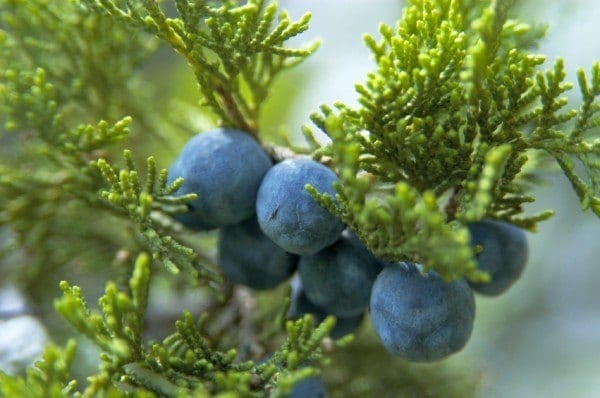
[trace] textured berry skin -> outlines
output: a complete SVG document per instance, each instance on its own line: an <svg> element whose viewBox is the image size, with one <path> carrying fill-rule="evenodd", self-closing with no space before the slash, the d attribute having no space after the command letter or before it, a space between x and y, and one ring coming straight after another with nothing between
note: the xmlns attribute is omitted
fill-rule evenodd
<svg viewBox="0 0 600 398"><path fill-rule="evenodd" d="M372 284L383 267L382 262L373 256L362 244L358 244L345 235L334 244L311 256L301 256L299 263L299 273L305 293L311 302L331 314L341 317L351 317L359 315L368 307Z"/></svg>
<svg viewBox="0 0 600 398"><path fill-rule="evenodd" d="M316 324L321 323L329 314L325 311L314 304L307 298L300 284L299 289L292 291L292 298L288 314L288 318L292 319L296 319L307 314L313 315ZM329 335L334 339L338 339L350 333L353 333L361 324L364 318L364 312L356 316L347 318L341 317L336 317L336 323Z"/></svg>
<svg viewBox="0 0 600 398"><path fill-rule="evenodd" d="M388 351L409 361L430 362L444 358L462 349L471 335L475 312L475 304L472 291L464 280L459 280L448 283L444 282L436 272L430 272L423 277L414 264L398 263L386 266L373 285L370 304L371 323Z"/></svg>
<svg viewBox="0 0 600 398"><path fill-rule="evenodd" d="M190 204L190 212L177 218L188 227L200 230L206 230L234 224L249 218L255 211L256 195L262 179L273 163L255 140L249 135L238 130L215 129L195 136L187 143L178 157L170 168L169 179L170 183L178 177L184 177L184 182L177 194L197 193L198 198Z"/></svg>
<svg viewBox="0 0 600 398"><path fill-rule="evenodd" d="M291 392L288 396L288 398L326 398L327 396L325 385L322 378L319 376L313 376L303 379L295 384Z"/></svg>
<svg viewBox="0 0 600 398"><path fill-rule="evenodd" d="M305 184L312 184L319 192L323 192L335 197L335 191L332 184L339 179L331 170L319 163L308 159L295 158L286 160L273 166L265 176L259 188L256 207L259 224L266 235L288 252L303 255L313 254L337 240L344 227L343 223L315 201L305 189Z"/></svg>
<svg viewBox="0 0 600 398"><path fill-rule="evenodd" d="M479 293L490 296L496 296L504 292L512 286L521 275L526 264L528 256L528 248L526 236L523 230L509 223L497 221L486 220L468 225L471 236L471 245L482 245L483 251L475 255L478 263L478 268L489 273L491 279L489 283L469 283L473 290Z"/></svg>
<svg viewBox="0 0 600 398"><path fill-rule="evenodd" d="M218 247L219 253L219 265L223 272L231 281L248 286L254 289L271 289L290 277L295 270L298 260L297 256L286 252L278 246L262 233L255 216L241 223L222 228L219 233Z"/></svg>

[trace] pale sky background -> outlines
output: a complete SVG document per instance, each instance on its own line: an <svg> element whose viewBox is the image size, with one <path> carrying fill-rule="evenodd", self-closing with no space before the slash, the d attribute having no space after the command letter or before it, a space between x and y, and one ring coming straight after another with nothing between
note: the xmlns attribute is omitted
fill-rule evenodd
<svg viewBox="0 0 600 398"><path fill-rule="evenodd" d="M503 296L496 298L478 298L478 311L474 334L463 355L472 359L484 369L485 375L482 397L558 397L585 398L600 397L600 221L590 213L582 213L574 193L563 176L548 174L551 187L537 189L538 202L531 207L531 212L552 208L556 210L556 217L540 225L538 234L530 234L530 262L521 281ZM305 83L296 111L289 121L289 126L300 126L308 122L307 116L323 103L330 104L337 99L352 104L355 98L353 84L364 81L365 74L374 67L370 56L361 39L363 33L368 32L376 35L379 22L393 23L401 14L402 2L397 0L303 0L283 0L279 3L295 17L310 9L313 14L311 28L297 43L314 37L322 39L322 48L301 67L311 69L311 80ZM575 69L580 66L589 69L594 60L600 60L600 0L555 0L551 1L533 1L524 8L525 19L549 23L551 28L538 53L547 55L550 63L558 56L565 58L570 80L575 82ZM577 100L579 93L575 88L573 98Z"/></svg>

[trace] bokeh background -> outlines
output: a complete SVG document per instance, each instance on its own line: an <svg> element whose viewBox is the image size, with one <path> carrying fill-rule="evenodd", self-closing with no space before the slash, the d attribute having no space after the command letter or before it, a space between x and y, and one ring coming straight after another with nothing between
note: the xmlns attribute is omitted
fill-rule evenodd
<svg viewBox="0 0 600 398"><path fill-rule="evenodd" d="M505 294L496 298L477 298L478 313L473 337L464 351L440 365L407 368L399 363L397 379L404 377L402 372L431 373L431 385L440 373L456 371L456 379L469 372L466 390L475 379L481 397L600 397L600 221L590 213L583 213L566 179L558 172L547 171L543 174L548 185L536 189L537 202L528 208L532 213L549 208L556 209L556 216L541 224L539 232L530 235L530 261L521 281ZM309 123L309 115L322 104L330 104L337 100L355 104L354 83L362 82L366 73L374 67L361 36L366 32L376 35L379 22L393 24L401 15L404 2L397 0L280 0L280 5L296 18L309 9L313 15L311 29L292 43L297 45L312 39L320 39L322 48L306 62L278 80L262 117L263 135L275 137L282 130L302 142L300 127ZM589 68L594 60L600 60L600 3L596 0L522 0L518 10L525 20L549 23L550 29L538 52L547 55L549 64L559 55L565 58L570 80L574 81L577 67ZM176 99L176 103L194 106L198 100L192 76L184 63L167 49L160 49L146 71L149 79L155 81L162 98ZM353 358L343 358L355 362L356 375L371 368L396 366L375 343L372 357L365 350L369 343L359 345L363 352L352 352ZM366 375L371 382L343 379L344 373L336 373L336 358L327 373L332 387L351 383L358 396L399 396L397 392L383 386L377 395L368 389L361 392L361 386L371 386L378 373ZM166 286L160 295L150 299L155 312L180 314L182 304L193 306L199 297L171 297ZM16 291L4 288L0 292L0 311L17 313L21 302ZM170 147L150 148L148 154L155 154L166 167L183 142L170 142ZM81 275L73 275L94 303L104 285ZM36 329L23 324L11 335L1 334L6 343L23 341L19 331ZM97 352L82 341L79 357L97 358ZM366 321L357 337L358 341L374 339ZM194 122L199 130L215 123L209 118L198 118ZM23 347L35 353L31 337ZM172 79L163 79L165 68L171 68ZM578 102L578 91L574 88L571 101ZM6 231L0 231L0 242L7 241ZM57 333L61 326L51 325L52 333ZM36 312L52 311L50 300L47 308ZM0 343L0 357L7 355Z"/></svg>

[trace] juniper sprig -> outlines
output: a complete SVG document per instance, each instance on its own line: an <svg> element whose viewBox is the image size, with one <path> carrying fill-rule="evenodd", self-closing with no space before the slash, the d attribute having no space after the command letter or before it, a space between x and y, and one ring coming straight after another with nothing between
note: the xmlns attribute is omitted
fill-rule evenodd
<svg viewBox="0 0 600 398"><path fill-rule="evenodd" d="M447 279L465 276L471 279L486 278L476 271L464 224L486 218L504 220L526 229L535 230L537 223L551 217L552 211L524 216L523 205L536 199L530 194L531 168L524 168L530 157L540 159L540 154L531 155L533 151L542 151L542 156L554 158L571 182L585 209L589 208L598 215L600 166L597 132L598 63L592 67L591 84L583 71L578 74L583 100L580 109L563 110L567 103L564 93L573 86L566 82L563 61L559 59L551 71L538 70L546 58L529 52L543 36L544 27L534 26L508 18L512 1L496 0L487 5L461 1L415 0L410 2L396 28L381 24L379 41L368 35L364 38L377 64L376 70L368 74L366 82L356 86L360 107L354 108L336 102L335 110L325 106L311 117L315 124L329 135L334 142L317 153L331 156L342 178L337 203L311 190L321 203L349 224L374 253L388 260L422 262L426 269L434 268ZM478 17L469 22L469 7L478 8ZM584 176L579 175L575 167L576 161L582 165Z"/></svg>
<svg viewBox="0 0 600 398"><path fill-rule="evenodd" d="M240 6L237 1L229 0L221 2L177 0L173 2L178 14L176 18L169 18L157 0L138 0L121 3L110 0L83 0L82 2L98 13L107 14L128 25L137 27L156 36L168 44L179 54L184 57L193 70L201 93L203 103L219 116L224 127L234 127L255 135L258 133L258 118L261 107L275 78L285 69L295 66L317 49L315 43L303 49L292 49L284 46L286 41L306 30L311 16L309 12L293 23L285 11L279 12L276 3L263 0L250 0Z"/></svg>

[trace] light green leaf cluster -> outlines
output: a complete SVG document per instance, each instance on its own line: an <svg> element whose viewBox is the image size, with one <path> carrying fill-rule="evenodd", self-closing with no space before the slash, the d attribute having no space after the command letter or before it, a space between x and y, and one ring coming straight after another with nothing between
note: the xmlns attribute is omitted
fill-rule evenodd
<svg viewBox="0 0 600 398"><path fill-rule="evenodd" d="M111 391L115 386L123 392L146 393L150 396L178 397L183 396L262 397L270 390L276 395L290 390L294 383L306 377L316 374L317 370L308 366L323 360L322 340L328 335L334 324L333 318L328 319L315 329L310 316L286 324L287 338L273 356L260 365L250 361L238 362L236 349L221 351L214 347L209 336L204 331L208 317L204 316L196 322L188 311L182 319L176 322L176 332L160 343L147 344L142 340L143 324L148 298L149 285L151 278L150 257L144 252L137 257L127 291L119 290L114 283L108 282L104 295L99 299L100 311L90 310L79 288L62 281L63 297L55 301L56 310L79 332L87 337L102 350L100 372L89 378L89 384L81 395L85 397L98 396ZM73 392L74 384L70 384L69 394Z"/></svg>
<svg viewBox="0 0 600 398"><path fill-rule="evenodd" d="M572 84L564 81L566 77L563 61L558 59L553 69L536 75L536 80L542 103L537 120L538 124L527 138L527 143L530 147L544 151L554 158L569 180L580 200L583 209L589 209L600 217L600 137L597 129L600 125L600 104L596 100L600 94L600 63L595 63L592 68L591 75L591 86L583 69L578 69L578 81L583 100L579 109L572 109L559 113L567 104L566 98L561 96L563 92L571 88ZM583 167L585 174L583 178L578 175L576 169L576 161ZM571 119L575 122L573 127L567 124Z"/></svg>
<svg viewBox="0 0 600 398"><path fill-rule="evenodd" d="M366 35L365 40L377 64L376 70L368 75L366 83L356 86L360 107L356 109L337 103L335 111L326 106L311 119L328 134L334 142L319 153L332 157L342 179L337 203L311 190L321 202L350 226L376 255L389 260L422 262L426 269L434 268L447 280L463 276L473 280L485 277L476 272L465 224L487 218L503 220L534 231L537 223L551 216L551 211L523 217L523 205L534 200L528 192L531 177L524 167L532 151L541 150L555 158L573 185L585 208L590 208L598 215L600 166L599 139L588 140L600 121L597 113L598 65L593 66L590 86L583 72L578 73L584 99L581 109L562 110L568 101L561 95L572 86L566 82L563 64L559 59L552 71L538 71L545 58L528 52L543 35L544 29L509 19L508 14L512 1L504 0L477 3L454 0L412 0L395 28L385 25L380 26L381 41ZM585 179L577 175L573 160L579 160L585 171ZM478 17L468 20L473 14L469 7L476 7ZM573 119L577 120L573 128L567 123Z"/></svg>
<svg viewBox="0 0 600 398"><path fill-rule="evenodd" d="M37 397L60 398L71 395L74 391L76 387L76 381L71 379L70 370L74 357L75 349L75 344L73 340L69 341L64 349L51 344L47 346L40 360L36 362L35 366L28 369L24 377L12 377L0 372L0 395L6 397Z"/></svg>
<svg viewBox="0 0 600 398"><path fill-rule="evenodd" d="M129 292L121 292L114 283L109 282L106 287L105 294L99 301L101 312L99 313L90 310L78 286L70 286L65 280L61 284L63 297L55 301L56 310L80 333L88 338L102 350L101 359L100 373L89 378L89 384L82 394L76 394L86 397L100 396L102 392L118 396L117 391L113 386L125 372L124 368L129 364L142 358L143 353L142 348L143 321L146 310L150 277L150 257L142 252L135 262L133 274L129 280Z"/></svg>
<svg viewBox="0 0 600 398"><path fill-rule="evenodd" d="M102 159L92 162L92 166L100 171L109 186L108 190L102 190L101 195L107 205L121 212L135 224L141 245L152 254L153 259L161 262L171 273L178 274L181 268L187 273L191 282L195 284L201 279L208 282L216 291L222 282L220 274L216 271L211 263L199 264L198 255L192 248L188 247L169 234L173 222L161 219L156 213L170 214L187 211L186 204L196 198L196 194L189 194L176 197L172 196L181 186L184 179L180 178L170 184L167 183L167 170L158 171L153 157L147 158L147 170L144 184L142 185L130 151L126 150L124 154L126 167L119 170L108 164L106 160Z"/></svg>
<svg viewBox="0 0 600 398"><path fill-rule="evenodd" d="M84 299L81 291L77 286L71 287L67 282L63 281L60 286L64 296L54 302L58 312L78 331L90 339L106 353L102 358L109 370L140 358L141 354L141 348L143 319L146 309L149 282L150 278L150 259L146 254L142 254L137 258L129 285L130 293L120 292L114 283L109 282L106 287L105 294L100 300L101 314L91 312Z"/></svg>
<svg viewBox="0 0 600 398"><path fill-rule="evenodd" d="M466 276L474 280L485 280L487 276L476 270L476 265L472 258L472 251L469 245L469 233L463 225L455 221L448 223L433 192L427 191L423 194L406 182L402 182L377 188L377 182L372 174L360 172L360 144L354 141L342 121L345 114L343 109L339 115L329 114L323 125L333 141L327 152L331 154L333 162L340 170L340 183L336 186L337 192L335 203L327 194L321 194L313 187L307 187L308 191L324 206L346 222L378 257L392 261L415 261L424 265L425 270L434 269L448 280Z"/></svg>
<svg viewBox="0 0 600 398"><path fill-rule="evenodd" d="M110 0L81 0L81 3L100 13L104 13L133 27L137 27L158 37L170 45L174 50L185 58L194 71L204 103L220 117L222 126L239 128L253 135L257 134L260 107L265 99L274 78L283 70L296 65L312 53L317 48L314 44L304 49L291 49L284 46L285 41L307 30L311 14L306 14L293 23L286 12L279 12L276 3L263 0L249 0L240 6L237 1L227 0L222 2L178 0L173 1L178 13L177 19L167 17L158 0L135 0L122 2Z"/></svg>

